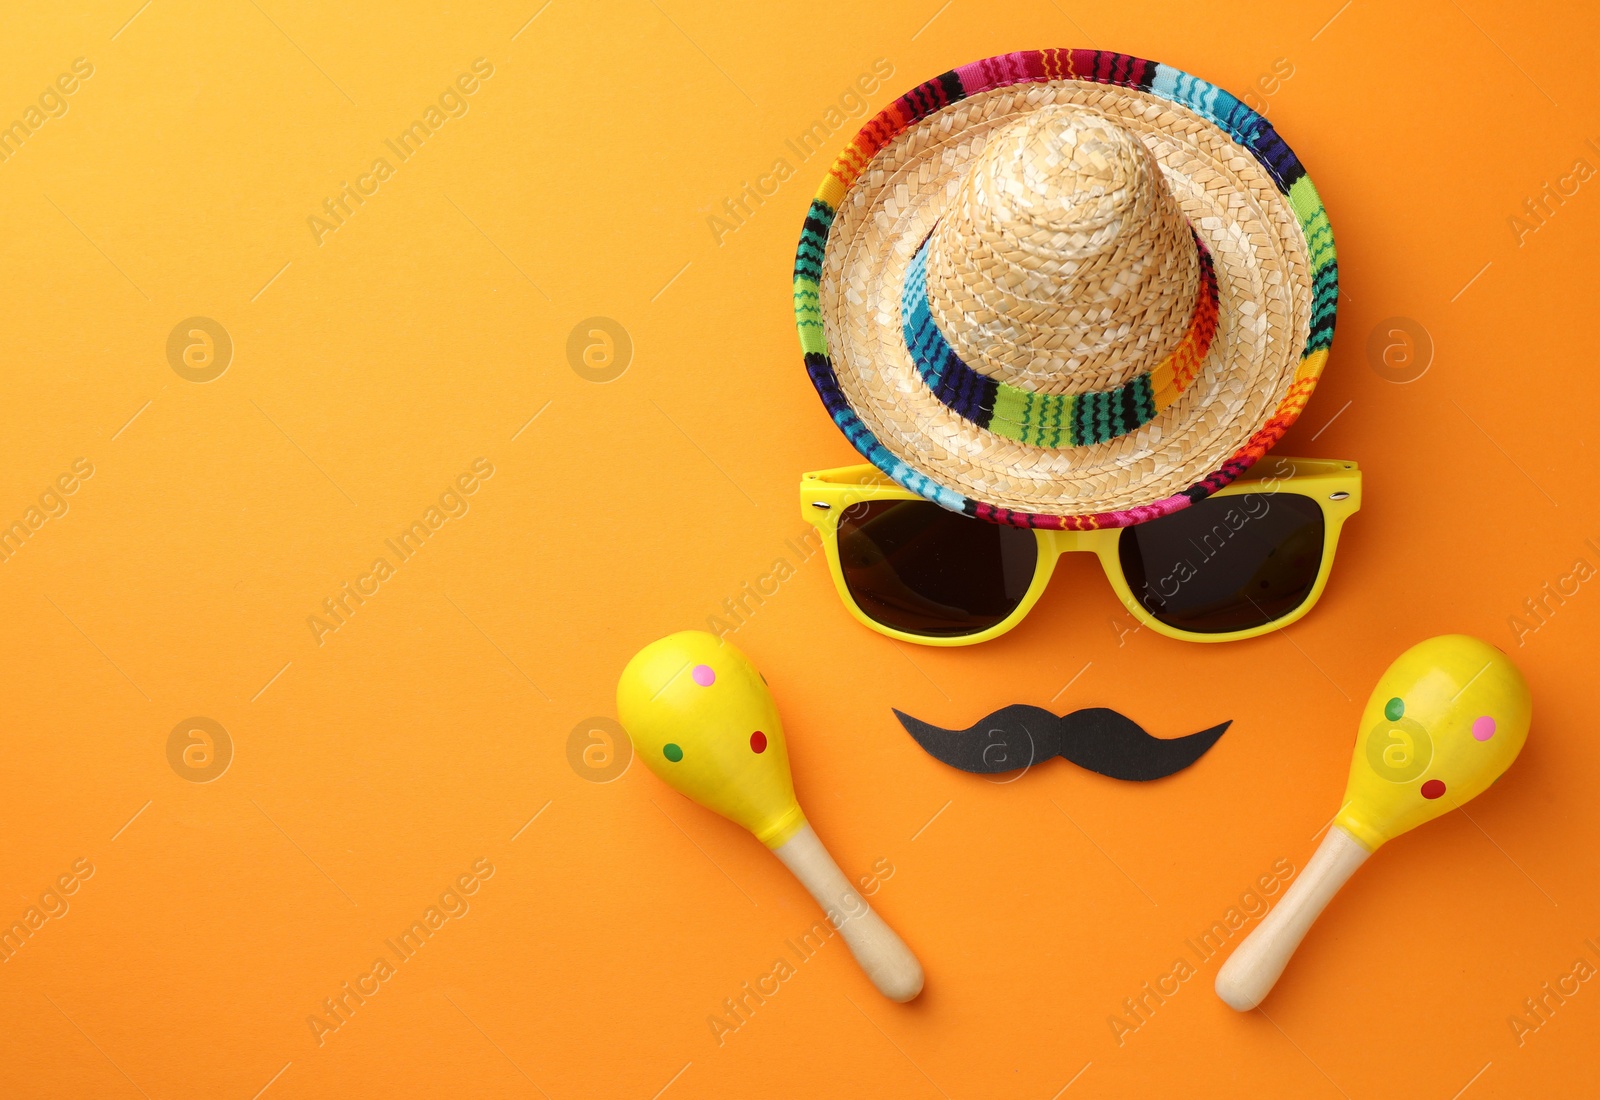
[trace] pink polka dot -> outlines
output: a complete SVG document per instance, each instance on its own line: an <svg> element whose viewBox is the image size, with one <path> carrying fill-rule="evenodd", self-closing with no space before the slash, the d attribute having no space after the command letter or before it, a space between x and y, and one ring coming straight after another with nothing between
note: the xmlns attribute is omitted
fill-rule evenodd
<svg viewBox="0 0 1600 1100"><path fill-rule="evenodd" d="M1424 783L1421 788L1421 793L1424 798L1431 800L1437 799L1445 793L1446 787L1444 783L1437 779L1433 779Z"/></svg>
<svg viewBox="0 0 1600 1100"><path fill-rule="evenodd" d="M710 666L702 664L694 667L692 671L692 677L695 683L702 687L709 687L714 683L716 678L714 670Z"/></svg>
<svg viewBox="0 0 1600 1100"><path fill-rule="evenodd" d="M1494 734L1496 730L1496 724L1494 718L1488 715L1477 717L1472 726L1472 733L1475 739L1481 742L1489 740Z"/></svg>
<svg viewBox="0 0 1600 1100"><path fill-rule="evenodd" d="M760 731L756 731L751 735L750 744L753 752L760 754L764 752L767 747L768 743L766 735Z"/></svg>

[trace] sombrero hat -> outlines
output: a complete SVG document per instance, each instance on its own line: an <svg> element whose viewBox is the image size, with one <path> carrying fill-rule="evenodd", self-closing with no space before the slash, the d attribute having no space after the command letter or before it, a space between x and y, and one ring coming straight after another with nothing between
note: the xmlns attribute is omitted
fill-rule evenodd
<svg viewBox="0 0 1600 1100"><path fill-rule="evenodd" d="M838 158L812 202L795 260L795 308L806 367L833 420L860 452L897 482L943 506L1001 524L1074 529L1125 526L1176 511L1228 484L1276 442L1303 409L1326 360L1338 294L1334 244L1321 201L1299 161L1262 117L1220 88L1161 64L1101 51L1049 50L998 56L947 72L904 95L866 125Z"/></svg>

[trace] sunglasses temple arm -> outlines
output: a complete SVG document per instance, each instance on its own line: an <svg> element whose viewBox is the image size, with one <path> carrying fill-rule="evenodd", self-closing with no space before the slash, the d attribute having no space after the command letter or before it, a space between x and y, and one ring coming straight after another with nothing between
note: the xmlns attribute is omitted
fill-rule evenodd
<svg viewBox="0 0 1600 1100"><path fill-rule="evenodd" d="M804 885L845 940L853 956L880 993L897 1002L911 1001L921 992L924 979L922 968L916 957L895 932L871 908L838 867L808 822L790 839L772 851Z"/></svg>

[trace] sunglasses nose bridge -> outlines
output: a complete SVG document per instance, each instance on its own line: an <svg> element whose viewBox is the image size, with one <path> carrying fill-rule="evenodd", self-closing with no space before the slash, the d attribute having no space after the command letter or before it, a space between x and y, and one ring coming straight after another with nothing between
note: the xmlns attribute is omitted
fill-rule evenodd
<svg viewBox="0 0 1600 1100"><path fill-rule="evenodd" d="M1094 532L1086 532L1066 530L1040 530L1041 548L1053 557L1068 553L1093 550L1092 539Z"/></svg>

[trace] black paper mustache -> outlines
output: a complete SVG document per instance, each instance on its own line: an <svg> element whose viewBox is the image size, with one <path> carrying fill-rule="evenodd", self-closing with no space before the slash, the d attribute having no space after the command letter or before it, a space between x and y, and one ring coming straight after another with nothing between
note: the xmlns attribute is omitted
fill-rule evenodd
<svg viewBox="0 0 1600 1100"><path fill-rule="evenodd" d="M1015 703L994 712L965 730L944 730L894 709L895 716L924 750L943 763L968 772L990 774L1019 770L1058 755L1085 769L1119 780L1148 781L1174 774L1196 762L1230 726L1231 720L1190 735L1169 739L1156 738L1126 716L1107 708L1082 709L1059 717L1044 708Z"/></svg>

